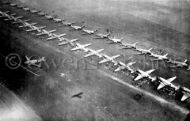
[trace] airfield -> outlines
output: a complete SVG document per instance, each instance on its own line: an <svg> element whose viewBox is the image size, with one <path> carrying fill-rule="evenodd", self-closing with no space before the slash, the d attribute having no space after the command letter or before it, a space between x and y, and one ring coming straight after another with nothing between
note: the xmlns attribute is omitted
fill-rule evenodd
<svg viewBox="0 0 190 121"><path fill-rule="evenodd" d="M32 110L28 115L34 116L33 120L56 121L102 121L151 121L161 120L166 121L184 121L188 114L188 101L183 103L171 96L169 96L163 91L156 91L157 84L151 85L147 82L140 84L144 81L133 82L133 75L127 73L119 72L115 73L113 70L115 69L114 65L110 63L98 65L98 63L101 59L96 57L82 58L86 54L81 51L71 52L72 47L68 45L61 46L57 46L58 42L56 39L48 41L46 40L47 36L36 37L34 32L25 32L26 29L19 29L15 26L1 20L1 40L7 41L1 45L1 51L5 55L12 53L18 53L25 62L25 55L32 56L45 56L47 63L42 65L42 69L26 69L24 63L22 68L13 70L7 69L6 65L2 64L1 73L2 80L8 80L2 82L5 87L1 87L5 95L18 95L12 99L3 97L8 101L3 101L0 105L6 105L14 107L15 102L23 102L18 104L22 107L24 102ZM51 14L56 15L64 19L74 22L78 25L82 25L83 20L88 28L93 30L98 29L98 32L106 33L109 28L112 32L111 36L124 37L123 42L130 43L138 42L138 46L144 48L154 48L154 52L158 53L160 49L164 52L168 52L170 57L175 58L189 58L189 34L183 29L176 28L172 26L169 27L156 22L140 18L127 13L120 14L112 12L114 8L113 2L108 2L112 7L106 10L92 9L98 4L93 4L89 7L79 4L77 9L70 9L77 6L77 3L67 8L70 2L66 1L64 5L58 0L58 2L49 1L44 3L44 1L26 1L22 3L14 1L16 3L26 5L31 8L46 11ZM132 49L121 49L121 46L117 44L109 44L109 41L105 39L93 39L95 35L82 35L83 31L76 31L67 26L60 24L20 9L6 5L2 5L0 10L8 10L34 22L38 24L47 26L49 30L56 29L58 33L67 33L66 37L70 39L78 38L80 44L93 43L89 47L96 50L104 47L103 53L110 55L123 54L118 60L126 62L134 61L138 62L132 68L146 70L153 68L157 70L152 74L168 78L176 75L177 77L174 83L190 88L189 79L190 75L188 70L182 69L172 69L168 67L169 65L162 62L152 62L152 57L141 55L134 55L138 52ZM79 92L83 92L82 98L71 98L72 95ZM100 14L94 14L98 11ZM105 5L100 2L100 5ZM80 8L87 8L85 10ZM5 50L3 47L7 47ZM13 102L9 102L11 99Z"/></svg>

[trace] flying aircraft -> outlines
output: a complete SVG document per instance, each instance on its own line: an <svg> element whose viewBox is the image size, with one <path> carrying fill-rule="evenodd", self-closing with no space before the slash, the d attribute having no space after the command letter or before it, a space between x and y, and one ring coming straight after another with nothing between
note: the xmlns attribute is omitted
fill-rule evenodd
<svg viewBox="0 0 190 121"><path fill-rule="evenodd" d="M30 12L34 14L39 12L36 10L30 10Z"/></svg>
<svg viewBox="0 0 190 121"><path fill-rule="evenodd" d="M41 33L36 34L37 36L46 35L51 36L53 35L51 34L57 30L52 30L48 31L44 29L43 29Z"/></svg>
<svg viewBox="0 0 190 121"><path fill-rule="evenodd" d="M41 63L45 61L45 57L42 57L38 59L33 59L32 61L30 56L30 59L28 56L24 56L26 57L25 65L26 64L29 66L27 67L35 66L40 68L41 67Z"/></svg>
<svg viewBox="0 0 190 121"><path fill-rule="evenodd" d="M72 95L71 98L82 98L83 92L79 92L79 93Z"/></svg>
<svg viewBox="0 0 190 121"><path fill-rule="evenodd" d="M57 39L55 38L60 38L66 35L65 33L63 34L58 34L60 35L54 34L52 34L52 36L46 39L48 40Z"/></svg>
<svg viewBox="0 0 190 121"><path fill-rule="evenodd" d="M81 29L84 30L82 31L86 33L82 35L89 34L90 35L95 33L96 32L98 31L96 30L92 30L84 29L85 28Z"/></svg>
<svg viewBox="0 0 190 121"><path fill-rule="evenodd" d="M75 43L74 42L78 41L78 39L74 39L68 40L66 37L65 39L66 41L61 42L57 45L60 46L68 44L72 44L70 45L75 46Z"/></svg>
<svg viewBox="0 0 190 121"><path fill-rule="evenodd" d="M159 90L167 85L168 85L172 87L176 90L179 89L179 86L177 86L171 83L173 81L176 79L176 76L173 77L168 79L161 78L163 77L157 77L160 79L160 83L158 87L157 86L157 90Z"/></svg>
<svg viewBox="0 0 190 121"><path fill-rule="evenodd" d="M181 87L182 89L183 97L182 95L181 101L184 101L190 97L190 90L189 89L185 87Z"/></svg>
<svg viewBox="0 0 190 121"><path fill-rule="evenodd" d="M140 54L151 54L152 52L150 51L154 48L147 49L149 50L138 48L135 49L141 53L137 53Z"/></svg>
<svg viewBox="0 0 190 121"><path fill-rule="evenodd" d="M127 64L124 63L120 61L118 64L119 64L118 68L113 71L117 72L125 69L127 69L132 73L135 71L129 66L131 66L137 62L130 62Z"/></svg>
<svg viewBox="0 0 190 121"><path fill-rule="evenodd" d="M152 53L151 52L151 56L156 58L158 59L153 59L153 61L166 60L168 60L168 56L167 58L168 54L168 53L164 55L159 55Z"/></svg>
<svg viewBox="0 0 190 121"><path fill-rule="evenodd" d="M111 56L111 57L107 55L103 54L103 57L106 57L98 63L100 64L105 63L110 61L114 63L114 65L117 65L118 64L117 61L113 60L119 57L121 56L119 55Z"/></svg>
<svg viewBox="0 0 190 121"><path fill-rule="evenodd" d="M110 40L112 44L113 43L121 43L121 42L123 38L119 39L119 38L112 37L114 38L108 37L108 40Z"/></svg>
<svg viewBox="0 0 190 121"><path fill-rule="evenodd" d="M76 43L76 47L72 48L71 51L81 50L85 50L83 51L88 52L90 50L87 48L85 48L91 45L91 43L86 44L82 45L80 43Z"/></svg>
<svg viewBox="0 0 190 121"><path fill-rule="evenodd" d="M108 38L111 34L111 32L106 33L108 34L104 34L98 33L94 35L97 36L95 39L104 39Z"/></svg>
<svg viewBox="0 0 190 121"><path fill-rule="evenodd" d="M136 49L137 42L136 42L132 44L127 44L129 43L121 44L125 47L121 49Z"/></svg>
<svg viewBox="0 0 190 121"><path fill-rule="evenodd" d="M31 9L27 7L24 7L23 10L25 11L29 11Z"/></svg>
<svg viewBox="0 0 190 121"><path fill-rule="evenodd" d="M20 28L27 27L31 27L30 28L38 23L31 23L26 22L22 23L25 24L18 27Z"/></svg>
<svg viewBox="0 0 190 121"><path fill-rule="evenodd" d="M85 58L95 55L99 57L99 58L103 57L102 54L99 53L101 52L105 49L94 50L90 49L89 50L90 53L89 53L84 56Z"/></svg>
<svg viewBox="0 0 190 121"><path fill-rule="evenodd" d="M150 69L152 70L145 71L138 69L137 72L139 73L138 76L133 80L136 81L137 81L145 77L150 77L150 74L156 70L154 69Z"/></svg>
<svg viewBox="0 0 190 121"><path fill-rule="evenodd" d="M42 29L46 28L46 26L36 27L37 26L32 26L31 29L25 30L28 32L34 31L41 32L42 30Z"/></svg>
<svg viewBox="0 0 190 121"><path fill-rule="evenodd" d="M75 30L82 30L85 26L84 25L82 26L71 25L71 27Z"/></svg>

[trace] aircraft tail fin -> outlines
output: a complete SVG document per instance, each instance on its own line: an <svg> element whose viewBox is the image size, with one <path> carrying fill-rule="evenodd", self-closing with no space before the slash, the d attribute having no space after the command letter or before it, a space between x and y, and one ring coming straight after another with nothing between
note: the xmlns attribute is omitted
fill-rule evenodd
<svg viewBox="0 0 190 121"><path fill-rule="evenodd" d="M186 58L184 62L185 63L187 64L188 60Z"/></svg>

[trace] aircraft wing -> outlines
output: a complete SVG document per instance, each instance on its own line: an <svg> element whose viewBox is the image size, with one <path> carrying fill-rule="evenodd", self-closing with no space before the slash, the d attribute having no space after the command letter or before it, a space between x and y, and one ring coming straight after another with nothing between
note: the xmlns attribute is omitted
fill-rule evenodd
<svg viewBox="0 0 190 121"><path fill-rule="evenodd" d="M185 92L184 91L183 97L182 95L181 101L185 101L186 99L190 97L190 94Z"/></svg>
<svg viewBox="0 0 190 121"><path fill-rule="evenodd" d="M173 81L176 79L176 75L175 77L169 78L167 81L171 83Z"/></svg>
<svg viewBox="0 0 190 121"><path fill-rule="evenodd" d="M146 71L146 73L150 74L154 71L156 70L154 69L150 69L152 70Z"/></svg>
<svg viewBox="0 0 190 121"><path fill-rule="evenodd" d="M74 47L76 48L72 48L71 51L75 51L81 49L78 47Z"/></svg>
<svg viewBox="0 0 190 121"><path fill-rule="evenodd" d="M95 55L95 53L94 53L90 52L92 53L87 54L84 56L85 58L88 57Z"/></svg>
<svg viewBox="0 0 190 121"><path fill-rule="evenodd" d="M100 61L99 64L105 63L109 61L108 59L104 59Z"/></svg>
<svg viewBox="0 0 190 121"><path fill-rule="evenodd" d="M141 79L142 78L144 77L140 74L133 80L137 81Z"/></svg>
<svg viewBox="0 0 190 121"><path fill-rule="evenodd" d="M65 45L69 43L67 42L62 42L58 44L58 46Z"/></svg>
<svg viewBox="0 0 190 121"><path fill-rule="evenodd" d="M165 86L167 86L165 84L161 82L157 88L157 90L159 90Z"/></svg>

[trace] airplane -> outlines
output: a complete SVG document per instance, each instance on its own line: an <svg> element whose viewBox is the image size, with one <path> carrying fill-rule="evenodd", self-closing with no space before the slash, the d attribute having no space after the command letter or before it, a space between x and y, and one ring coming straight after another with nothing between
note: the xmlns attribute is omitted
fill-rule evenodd
<svg viewBox="0 0 190 121"><path fill-rule="evenodd" d="M30 10L30 12L34 14L39 12L36 10Z"/></svg>
<svg viewBox="0 0 190 121"><path fill-rule="evenodd" d="M51 36L53 35L51 34L57 30L52 30L48 31L44 29L43 29L41 33L36 34L37 36L46 35Z"/></svg>
<svg viewBox="0 0 190 121"><path fill-rule="evenodd" d="M121 44L125 47L121 49L136 49L137 42L136 42L132 44L127 44L129 43Z"/></svg>
<svg viewBox="0 0 190 121"><path fill-rule="evenodd" d="M120 39L113 37L114 38L109 37L108 38L111 42L112 43L121 43L121 42L123 38L121 39Z"/></svg>
<svg viewBox="0 0 190 121"><path fill-rule="evenodd" d="M75 22L66 22L66 21L62 23L66 26L72 26L70 25L75 24Z"/></svg>
<svg viewBox="0 0 190 121"><path fill-rule="evenodd" d="M38 12L38 15L41 16L45 16L47 14L45 13L41 11L42 12Z"/></svg>
<svg viewBox="0 0 190 121"><path fill-rule="evenodd" d="M157 59L153 59L153 61L156 61L159 60L157 61L162 60L168 60L168 56L167 58L168 54L168 53L164 55L159 55L152 53L151 52L151 56L156 57L154 58L158 58Z"/></svg>
<svg viewBox="0 0 190 121"><path fill-rule="evenodd" d="M33 59L32 61L30 56L30 59L28 56L24 56L26 57L26 61L24 63L28 65L28 67L35 66L40 68L41 67L41 63L45 61L45 57L42 57L38 59Z"/></svg>
<svg viewBox="0 0 190 121"><path fill-rule="evenodd" d="M84 56L85 58L95 55L99 57L99 58L103 57L102 54L99 53L102 52L104 49L95 50L89 49L90 53L89 53Z"/></svg>
<svg viewBox="0 0 190 121"><path fill-rule="evenodd" d="M20 20L12 22L12 24L17 24L22 23L23 24L29 21L30 21L30 19L22 20L18 19Z"/></svg>
<svg viewBox="0 0 190 121"><path fill-rule="evenodd" d="M183 95L181 99L181 101L184 101L190 97L190 90L189 89L185 87L181 87L182 89Z"/></svg>
<svg viewBox="0 0 190 121"><path fill-rule="evenodd" d="M79 92L79 93L72 95L71 98L82 98L83 92Z"/></svg>
<svg viewBox="0 0 190 121"><path fill-rule="evenodd" d="M22 9L25 7L21 5L18 5L17 8Z"/></svg>
<svg viewBox="0 0 190 121"><path fill-rule="evenodd" d="M69 40L66 38L65 37L66 42L61 42L57 45L60 46L68 44L72 44L70 45L75 46L75 43L74 42L79 40L77 39L73 39Z"/></svg>
<svg viewBox="0 0 190 121"><path fill-rule="evenodd" d="M99 33L94 35L98 37L94 39L105 39L109 37L111 33L110 31L109 33L105 34L101 34Z"/></svg>
<svg viewBox="0 0 190 121"><path fill-rule="evenodd" d="M85 48L91 45L91 43L86 44L82 45L80 43L76 43L76 47L72 48L71 51L82 50L84 50L84 52L88 52L90 50L87 48Z"/></svg>
<svg viewBox="0 0 190 121"><path fill-rule="evenodd" d="M154 69L150 69L152 70L145 71L138 69L137 72L139 73L138 76L133 80L136 81L137 81L145 77L150 77L150 74L156 70Z"/></svg>
<svg viewBox="0 0 190 121"><path fill-rule="evenodd" d="M188 69L188 62L187 64L188 60L186 59L185 58L184 62L176 61L174 61L170 59L169 61L166 61L173 64L176 66L170 66L173 67L187 67Z"/></svg>
<svg viewBox="0 0 190 121"><path fill-rule="evenodd" d="M31 9L27 7L24 7L23 10L25 11L29 11Z"/></svg>
<svg viewBox="0 0 190 121"><path fill-rule="evenodd" d="M42 29L46 28L46 26L36 27L37 26L32 26L32 28L25 31L29 32L34 31L41 32L42 30Z"/></svg>
<svg viewBox="0 0 190 121"><path fill-rule="evenodd" d="M84 31L82 32L86 32L85 33L90 35L95 33L96 32L98 31L96 30L92 30L84 29L85 28L81 29ZM84 35L84 34L83 33L83 35Z"/></svg>
<svg viewBox="0 0 190 121"><path fill-rule="evenodd" d="M129 67L136 63L137 62L130 62L127 64L124 63L120 61L119 64L120 66L116 69L113 71L117 72L121 70L128 69L132 74L134 72L132 68L131 70L131 67Z"/></svg>
<svg viewBox="0 0 190 121"><path fill-rule="evenodd" d="M52 36L46 39L48 40L57 39L55 38L60 38L66 35L65 33L63 34L58 34L60 35L54 34L52 34Z"/></svg>
<svg viewBox="0 0 190 121"><path fill-rule="evenodd" d="M38 23L31 23L26 22L22 23L25 24L18 27L20 28L27 27L31 27L37 24Z"/></svg>
<svg viewBox="0 0 190 121"><path fill-rule="evenodd" d="M63 19L55 18L53 18L53 22L54 21L58 23L64 21Z"/></svg>
<svg viewBox="0 0 190 121"><path fill-rule="evenodd" d="M84 25L82 26L71 25L71 27L75 30L82 30L85 26Z"/></svg>
<svg viewBox="0 0 190 121"><path fill-rule="evenodd" d="M141 53L137 53L140 54L151 54L152 52L150 51L154 48L147 49L149 50L138 48L135 49Z"/></svg>
<svg viewBox="0 0 190 121"><path fill-rule="evenodd" d="M119 55L111 56L111 57L104 54L102 55L106 58L102 60L98 63L100 64L105 63L110 61L114 63L114 65L117 65L118 64L117 61L113 60L119 57L121 56Z"/></svg>
<svg viewBox="0 0 190 121"><path fill-rule="evenodd" d="M167 79L161 78L163 77L158 77L160 80L161 81L158 87L157 86L157 90L159 90L167 85L171 86L172 87L176 90L180 89L179 88L179 86L177 86L171 83L173 81L177 78L175 75L174 77Z"/></svg>
<svg viewBox="0 0 190 121"><path fill-rule="evenodd" d="M19 19L23 18L23 16L19 16L17 17L12 17L13 21L17 21Z"/></svg>
<svg viewBox="0 0 190 121"><path fill-rule="evenodd" d="M11 3L10 6L15 7L18 5L14 3Z"/></svg>
<svg viewBox="0 0 190 121"><path fill-rule="evenodd" d="M50 15L46 14L45 17L45 18L49 19L53 19L54 17Z"/></svg>

